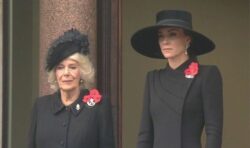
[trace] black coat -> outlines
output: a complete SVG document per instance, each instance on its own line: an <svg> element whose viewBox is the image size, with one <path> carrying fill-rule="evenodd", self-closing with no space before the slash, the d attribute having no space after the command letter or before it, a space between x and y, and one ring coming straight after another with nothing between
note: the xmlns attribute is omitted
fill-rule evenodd
<svg viewBox="0 0 250 148"><path fill-rule="evenodd" d="M205 125L206 139L206 148L221 148L222 138L223 112L222 78L219 71L216 66L209 66L199 65L199 73L193 78L186 78L184 72L184 71L193 60L189 60L176 69L174 70L167 66L165 69L152 71L148 73L145 86L144 101L141 123L138 138L138 148L201 148L201 134Z"/></svg>
<svg viewBox="0 0 250 148"><path fill-rule="evenodd" d="M60 97L60 93L58 92L54 94L38 98L34 105L32 115L31 122L31 126L29 134L29 139L28 148L114 148L113 129L112 125L111 108L110 102L107 98L103 97L101 102L97 104L93 107L90 107L82 101L82 97L87 94L88 94L88 90L83 90L80 95L79 99L70 106L66 107L62 104Z"/></svg>

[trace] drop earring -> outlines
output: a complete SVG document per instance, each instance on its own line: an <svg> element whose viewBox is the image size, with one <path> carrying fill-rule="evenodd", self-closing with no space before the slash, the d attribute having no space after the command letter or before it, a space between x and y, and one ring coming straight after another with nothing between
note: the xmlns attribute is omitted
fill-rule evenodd
<svg viewBox="0 0 250 148"><path fill-rule="evenodd" d="M80 83L82 84L84 82L83 79L80 79Z"/></svg>
<svg viewBox="0 0 250 148"><path fill-rule="evenodd" d="M190 45L190 44L187 43L185 46L185 55L188 55L188 52L187 51Z"/></svg>
<svg viewBox="0 0 250 148"><path fill-rule="evenodd" d="M186 49L185 51L185 55L188 55L188 53Z"/></svg>
<svg viewBox="0 0 250 148"><path fill-rule="evenodd" d="M187 50L189 48L190 44L187 43L185 46L185 50Z"/></svg>

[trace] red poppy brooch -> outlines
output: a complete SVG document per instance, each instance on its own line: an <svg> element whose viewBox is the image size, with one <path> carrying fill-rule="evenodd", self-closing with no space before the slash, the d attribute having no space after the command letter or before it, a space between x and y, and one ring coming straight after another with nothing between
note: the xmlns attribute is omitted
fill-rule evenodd
<svg viewBox="0 0 250 148"><path fill-rule="evenodd" d="M194 78L196 74L197 76L198 72L198 68L199 70L198 63L196 62L192 62L186 70L185 68L184 74L185 72L185 77L188 78Z"/></svg>
<svg viewBox="0 0 250 148"><path fill-rule="evenodd" d="M101 101L102 97L98 90L97 89L93 89L89 91L89 95L85 95L82 100L85 104L86 102L88 106L93 107L94 106Z"/></svg>

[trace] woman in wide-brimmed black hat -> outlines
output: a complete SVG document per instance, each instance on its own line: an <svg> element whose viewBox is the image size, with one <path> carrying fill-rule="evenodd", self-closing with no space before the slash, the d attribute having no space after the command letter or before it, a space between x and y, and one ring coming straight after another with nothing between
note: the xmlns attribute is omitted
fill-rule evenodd
<svg viewBox="0 0 250 148"><path fill-rule="evenodd" d="M103 96L98 90L93 88L94 77L95 73L94 68L89 58L89 44L87 36L74 29L70 29L54 41L48 51L46 67L48 74L48 80L51 86L56 92L53 94L40 97L36 100L33 109L29 134L28 148L57 148L61 147L66 148L114 148L113 130L112 121L111 106L108 98Z"/></svg>
<svg viewBox="0 0 250 148"><path fill-rule="evenodd" d="M142 29L138 31L132 36L131 41L132 47L139 53L145 56L153 58L166 59L168 64L165 69L151 71L147 75L145 87L143 110L137 145L138 148L201 148L201 137L204 125L206 136L206 148L221 148L222 138L223 116L223 104L222 81L221 74L216 66L208 65L202 65L198 63L197 56L210 52L215 48L215 44L208 38L202 34L192 29L192 20L191 15L188 11L172 10L163 10L158 13L156 19L156 24Z"/></svg>

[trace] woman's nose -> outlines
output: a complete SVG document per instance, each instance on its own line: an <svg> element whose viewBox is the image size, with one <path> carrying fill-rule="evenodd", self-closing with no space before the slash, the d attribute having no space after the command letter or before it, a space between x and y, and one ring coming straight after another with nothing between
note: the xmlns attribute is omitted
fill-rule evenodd
<svg viewBox="0 0 250 148"><path fill-rule="evenodd" d="M162 40L162 43L165 44L169 44L170 39L168 37L164 37Z"/></svg>
<svg viewBox="0 0 250 148"><path fill-rule="evenodd" d="M163 43L170 43L168 42L172 39L171 38L167 36L168 37L165 37L163 41L165 42Z"/></svg>
<svg viewBox="0 0 250 148"><path fill-rule="evenodd" d="M69 74L69 68L66 67L64 70L64 73L65 75Z"/></svg>

